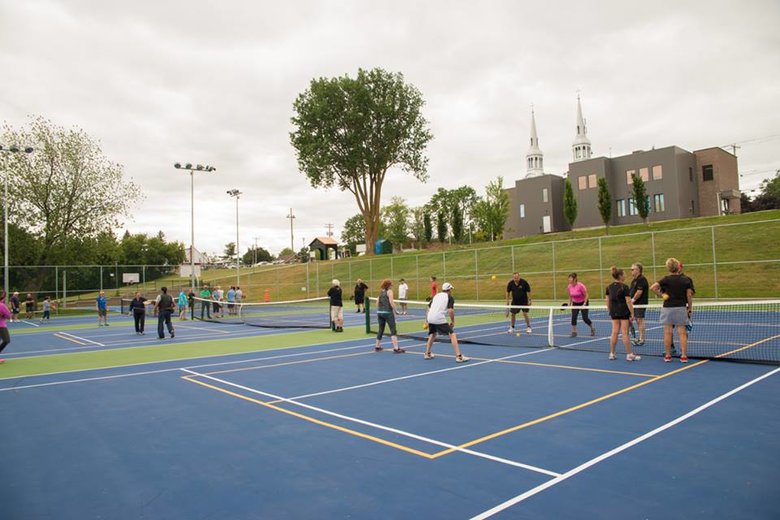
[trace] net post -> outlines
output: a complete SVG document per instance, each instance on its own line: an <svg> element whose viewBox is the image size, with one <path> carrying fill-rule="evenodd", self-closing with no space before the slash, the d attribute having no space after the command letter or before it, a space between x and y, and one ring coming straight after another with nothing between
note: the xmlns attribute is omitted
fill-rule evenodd
<svg viewBox="0 0 780 520"><path fill-rule="evenodd" d="M370 311L371 313L370 304L370 298L366 297L364 301L365 328L366 334L370 334Z"/></svg>
<svg viewBox="0 0 780 520"><path fill-rule="evenodd" d="M549 309L548 320L548 331L547 338L549 347L555 347L554 339L553 320L554 314L554 310L552 307Z"/></svg>

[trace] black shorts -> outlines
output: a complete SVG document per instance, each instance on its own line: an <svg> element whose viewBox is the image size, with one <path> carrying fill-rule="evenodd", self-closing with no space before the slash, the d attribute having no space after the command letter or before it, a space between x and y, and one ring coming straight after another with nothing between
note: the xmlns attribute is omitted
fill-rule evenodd
<svg viewBox="0 0 780 520"><path fill-rule="evenodd" d="M646 308L640 308L634 307L634 314L635 318L645 318Z"/></svg>
<svg viewBox="0 0 780 520"><path fill-rule="evenodd" d="M611 319L614 320L629 320L630 318L630 314L625 314L627 315L611 315Z"/></svg>
<svg viewBox="0 0 780 520"><path fill-rule="evenodd" d="M527 313L529 309L524 306L529 305L527 301L523 302L522 301L520 302L512 301L511 306L513 307L509 310L512 314L516 314L522 311L522 312ZM522 306L524 307L516 307L518 306Z"/></svg>
<svg viewBox="0 0 780 520"><path fill-rule="evenodd" d="M428 335L439 334L444 334L448 335L454 332L448 323L443 324L428 324Z"/></svg>

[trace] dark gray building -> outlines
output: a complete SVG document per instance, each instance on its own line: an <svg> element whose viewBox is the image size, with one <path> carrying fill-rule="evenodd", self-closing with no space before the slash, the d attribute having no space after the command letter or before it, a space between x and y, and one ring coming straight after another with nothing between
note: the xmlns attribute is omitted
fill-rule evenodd
<svg viewBox="0 0 780 520"><path fill-rule="evenodd" d="M577 134L573 146L573 162L569 164L568 178L572 185L578 208L574 228L604 226L598 208L598 178L606 179L612 203L611 226L641 222L632 193L632 175L637 174L645 184L650 210L647 221L655 221L741 212L737 157L720 148L716 147L690 152L675 146L636 152L615 158L600 157L592 158L579 98L577 108ZM514 187L507 189L510 202L510 209L505 226L504 238L513 238L541 233L564 231L571 229L563 214L564 177L541 173L528 162L527 176L515 182ZM538 147L535 120L532 115L532 145L527 158L534 157L534 164L542 165L542 154Z"/></svg>

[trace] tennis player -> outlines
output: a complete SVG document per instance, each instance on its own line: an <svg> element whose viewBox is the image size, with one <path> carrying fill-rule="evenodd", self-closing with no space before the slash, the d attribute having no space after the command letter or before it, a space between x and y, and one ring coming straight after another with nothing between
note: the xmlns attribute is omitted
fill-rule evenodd
<svg viewBox="0 0 780 520"><path fill-rule="evenodd" d="M6 294L4 290L0 290L0 354L6 346L10 343L10 335L7 326L6 320L12 319L12 314L9 309L5 304ZM5 359L0 359L0 364L4 363Z"/></svg>
<svg viewBox="0 0 780 520"><path fill-rule="evenodd" d="M588 305L589 303L587 287L577 279L577 273L571 273L568 277L568 284L567 288L569 295L569 306L571 309L571 323L572 329L570 337L576 337L577 333L576 328L578 315L581 310L583 322L590 327L591 336L595 336L596 332L595 328L592 322L589 318L589 312Z"/></svg>
<svg viewBox="0 0 780 520"><path fill-rule="evenodd" d="M337 279L332 279L332 287L328 290L327 295L330 299L330 303L331 321L334 328L334 332L343 332L343 302L342 289L340 286L340 281Z"/></svg>
<svg viewBox="0 0 780 520"><path fill-rule="evenodd" d="M432 346L437 334L447 334L449 337L454 350L456 363L468 362L470 358L463 356L460 352L457 337L454 331L454 299L451 294L454 288L451 283L445 282L442 286L442 291L435 295L431 302L426 320L428 324L428 338L424 355L424 359L429 360L434 358L432 351Z"/></svg>
<svg viewBox="0 0 780 520"><path fill-rule="evenodd" d="M364 306L365 296L365 292L369 287L364 283L362 279L358 278L356 285L353 292L354 300L357 309L356 312L360 313L365 311Z"/></svg>
<svg viewBox="0 0 780 520"><path fill-rule="evenodd" d="M107 313L109 308L105 292L101 290L98 297L96 299L96 309L98 316L98 326L103 326L101 325L109 326L107 318Z"/></svg>
<svg viewBox="0 0 780 520"><path fill-rule="evenodd" d="M382 281L380 293L377 302L377 315L378 331L376 340L375 351L382 351L381 342L386 325L389 327L391 340L393 347L393 352L398 354L406 352L398 344L395 316L396 310L393 297L392 282L389 278Z"/></svg>
<svg viewBox="0 0 780 520"><path fill-rule="evenodd" d="M184 288L182 287L179 294L177 299L177 303L179 311L179 321L186 321L187 319L186 315L189 306L188 303L188 298Z"/></svg>
<svg viewBox="0 0 780 520"><path fill-rule="evenodd" d="M525 280L521 278L518 272L514 272L512 278L507 285L506 294L506 304L510 306L510 298L512 307L510 310L511 314L511 323L507 333L514 333L516 321L516 313L522 311L526 326L526 332L530 334L532 330L527 307L516 307L519 306L527 306L531 305L531 289L529 283Z"/></svg>
<svg viewBox="0 0 780 520"><path fill-rule="evenodd" d="M165 339L164 326L166 326L171 338L175 338L175 331L171 321L171 317L175 306L173 298L167 294L167 287L161 287L161 293L156 305L158 320L158 335L159 339Z"/></svg>
<svg viewBox="0 0 780 520"><path fill-rule="evenodd" d="M612 322L612 328L610 340L610 347L609 360L616 360L616 348L618 333L622 334L622 339L626 354L626 361L637 361L641 359L640 355L635 355L632 351L628 331L629 321L633 319L633 305L629 293L629 287L624 284L625 275L623 270L612 265L611 273L614 280L606 289L605 293L606 297L606 302Z"/></svg>
<svg viewBox="0 0 780 520"><path fill-rule="evenodd" d="M137 335L143 335L145 326L146 303L140 292L136 292L134 297L131 301L128 308L128 314L133 315L135 331Z"/></svg>
<svg viewBox="0 0 780 520"><path fill-rule="evenodd" d="M404 301L407 299L408 291L408 285L405 281L405 279L401 278L398 288L399 292L399 299L401 300L400 305L400 310L399 314L404 315L408 314L408 310L407 303Z"/></svg>
<svg viewBox="0 0 780 520"><path fill-rule="evenodd" d="M9 304L11 305L10 310L12 315L11 322L20 322L19 318L21 302L20 301L18 292L14 292L10 298Z"/></svg>
<svg viewBox="0 0 780 520"><path fill-rule="evenodd" d="M672 362L671 350L674 330L676 329L681 349L680 362L688 363L687 348L687 331L685 327L687 320L691 318L693 311L692 307L693 289L692 280L680 271L680 261L672 257L666 260L666 266L669 274L653 284L649 289L664 300L661 311L660 320L664 327L664 343L665 351L664 362Z"/></svg>
<svg viewBox="0 0 780 520"><path fill-rule="evenodd" d="M639 307L634 307L634 315L637 325L639 337L633 345L642 346L645 344L645 320L646 306L649 301L649 284L646 278L643 274L643 265L640 263L635 263L631 265L632 278L630 289L630 295L633 304L641 306Z"/></svg>

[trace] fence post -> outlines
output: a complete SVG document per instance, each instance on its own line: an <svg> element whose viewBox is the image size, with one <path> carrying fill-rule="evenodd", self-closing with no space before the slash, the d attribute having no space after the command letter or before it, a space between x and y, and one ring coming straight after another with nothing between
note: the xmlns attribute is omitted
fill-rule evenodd
<svg viewBox="0 0 780 520"><path fill-rule="evenodd" d="M475 280L476 296L476 300L480 302L479 293L479 279L478 260L478 256L476 248L474 251L475 269Z"/></svg>
<svg viewBox="0 0 780 520"><path fill-rule="evenodd" d="M651 232L651 240L652 256L652 260L653 266L652 264L653 274L653 279L657 281L656 266L656 255L655 242L654 238L655 236L655 232Z"/></svg>
<svg viewBox="0 0 780 520"><path fill-rule="evenodd" d="M715 231L715 227L711 225L711 232L712 254L712 261L713 267L714 283L715 299L717 300L719 297L718 284L717 267L716 252Z"/></svg>
<svg viewBox="0 0 780 520"><path fill-rule="evenodd" d="M99 284L99 290L101 291L105 290L103 288L103 267L104 266L100 265L99 270L100 283Z"/></svg>
<svg viewBox="0 0 780 520"><path fill-rule="evenodd" d="M600 287L602 288L604 287L603 276L602 243L602 237L598 237L598 242L599 264L599 273Z"/></svg>
<svg viewBox="0 0 780 520"><path fill-rule="evenodd" d="M446 259L445 252L442 252L442 263L443 269L442 278L441 277L442 284L446 279Z"/></svg>
<svg viewBox="0 0 780 520"><path fill-rule="evenodd" d="M557 300L556 283L556 272L555 249L555 241L551 241L552 266L552 280L553 300Z"/></svg>
<svg viewBox="0 0 780 520"><path fill-rule="evenodd" d="M512 272L513 274L516 270L515 265L515 261L514 246L510 246L511 251L512 267Z"/></svg>
<svg viewBox="0 0 780 520"><path fill-rule="evenodd" d="M415 285L416 291L416 295L415 297L418 301L420 296L419 289L420 282L419 279L419 256L418 254L415 258L415 278L416 282Z"/></svg>

